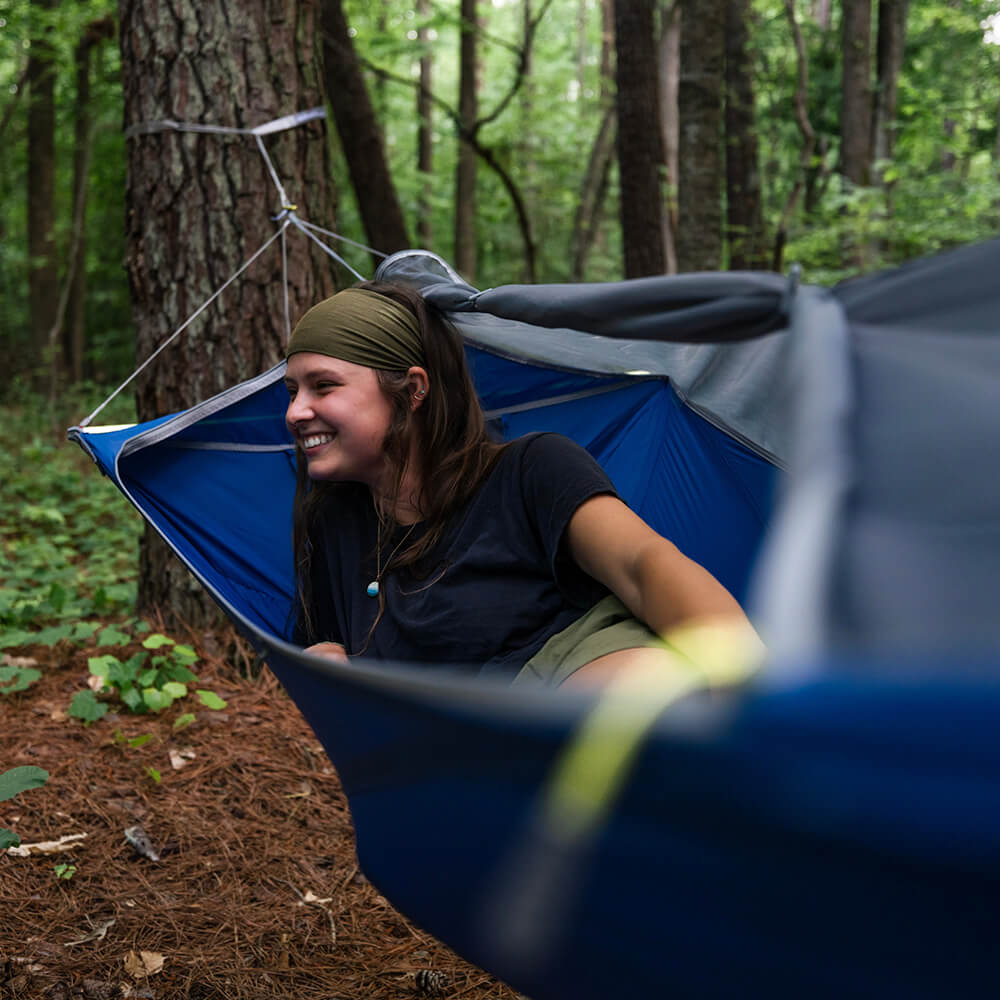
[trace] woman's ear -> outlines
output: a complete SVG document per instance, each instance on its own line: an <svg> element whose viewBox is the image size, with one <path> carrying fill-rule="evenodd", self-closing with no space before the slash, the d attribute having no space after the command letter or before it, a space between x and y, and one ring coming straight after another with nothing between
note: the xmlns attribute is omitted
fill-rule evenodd
<svg viewBox="0 0 1000 1000"><path fill-rule="evenodd" d="M430 388L428 375L424 367L414 366L409 368L406 374L409 391L411 412L419 408L427 397Z"/></svg>

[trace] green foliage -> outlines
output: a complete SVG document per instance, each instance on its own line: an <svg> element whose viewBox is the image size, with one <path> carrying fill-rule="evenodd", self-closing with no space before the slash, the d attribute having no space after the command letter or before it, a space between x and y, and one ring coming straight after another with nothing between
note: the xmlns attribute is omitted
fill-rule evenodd
<svg viewBox="0 0 1000 1000"><path fill-rule="evenodd" d="M53 872L57 880L64 881L68 881L72 879L78 871L77 866L69 863L58 863L53 868Z"/></svg>
<svg viewBox="0 0 1000 1000"><path fill-rule="evenodd" d="M19 766L0 773L0 801L5 801L25 791L43 786L49 778L48 772L41 768L33 766ZM0 828L0 850L20 845L20 838L12 831L5 828Z"/></svg>
<svg viewBox="0 0 1000 1000"><path fill-rule="evenodd" d="M0 583L0 649L31 644L52 645L65 641L82 644L101 628L101 623L82 619L127 616L134 601L140 519L108 481L94 475L90 463L74 445L52 439L40 428L38 414L46 412L46 403L38 397L22 391L14 404L0 408L0 523L0 561L5 567ZM80 405L75 398L63 405ZM119 409L116 416L128 416Z"/></svg>
<svg viewBox="0 0 1000 1000"><path fill-rule="evenodd" d="M68 710L68 716L82 720L87 725L102 718L108 712L108 705L98 701L93 691L87 690L75 693Z"/></svg>
<svg viewBox="0 0 1000 1000"><path fill-rule="evenodd" d="M31 667L10 665L0 666L0 696L25 690L41 677L41 672Z"/></svg>

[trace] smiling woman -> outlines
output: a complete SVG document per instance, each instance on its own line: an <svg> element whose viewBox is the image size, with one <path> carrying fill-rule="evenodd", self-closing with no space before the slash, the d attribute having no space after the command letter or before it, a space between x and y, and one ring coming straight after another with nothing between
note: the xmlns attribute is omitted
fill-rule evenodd
<svg viewBox="0 0 1000 1000"><path fill-rule="evenodd" d="M524 682L602 682L623 669L640 665L675 669L658 637L684 621L725 622L753 634L736 601L709 573L652 530L620 500L605 473L581 447L556 434L534 434L503 445L489 439L457 332L416 293L400 287L370 283L345 291L317 305L302 318L289 343L286 385L290 396L286 419L298 445L299 476L294 523L299 602L298 639L314 652L462 666Z"/></svg>

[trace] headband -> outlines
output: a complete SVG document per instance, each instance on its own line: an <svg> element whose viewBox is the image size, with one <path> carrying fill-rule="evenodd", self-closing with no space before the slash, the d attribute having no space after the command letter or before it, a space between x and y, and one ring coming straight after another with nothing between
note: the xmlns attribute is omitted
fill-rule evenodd
<svg viewBox="0 0 1000 1000"><path fill-rule="evenodd" d="M413 313L388 297L365 289L349 288L319 303L306 312L297 325L289 341L286 358L297 353L312 352L376 369L404 371L413 366L426 367L419 324Z"/></svg>

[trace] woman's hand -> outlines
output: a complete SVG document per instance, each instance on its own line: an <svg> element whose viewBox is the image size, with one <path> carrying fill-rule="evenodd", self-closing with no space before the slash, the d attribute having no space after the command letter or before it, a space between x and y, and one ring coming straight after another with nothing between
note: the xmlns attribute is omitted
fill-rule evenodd
<svg viewBox="0 0 1000 1000"><path fill-rule="evenodd" d="M305 651L317 655L341 662L348 662L349 659L346 653L345 647L341 644L333 642L321 642L305 648Z"/></svg>

